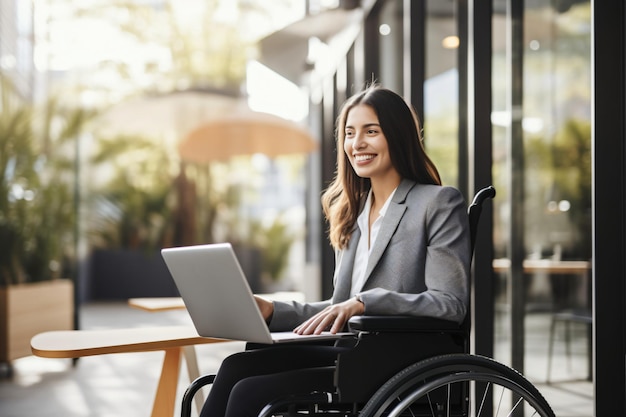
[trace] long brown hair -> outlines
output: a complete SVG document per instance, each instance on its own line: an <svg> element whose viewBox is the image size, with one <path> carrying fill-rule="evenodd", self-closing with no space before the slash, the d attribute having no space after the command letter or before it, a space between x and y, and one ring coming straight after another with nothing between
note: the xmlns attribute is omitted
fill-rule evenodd
<svg viewBox="0 0 626 417"><path fill-rule="evenodd" d="M356 105L369 105L378 116L380 126L387 140L392 163L402 177L419 183L441 185L441 180L437 169L424 150L417 117L411 106L398 94L374 84L347 100L343 106L336 123L337 168L334 179L322 195L322 207L329 224L330 243L336 249L342 249L346 247L351 235L358 215L361 210L371 186L369 178L363 178L356 175L344 151L345 127L348 114Z"/></svg>

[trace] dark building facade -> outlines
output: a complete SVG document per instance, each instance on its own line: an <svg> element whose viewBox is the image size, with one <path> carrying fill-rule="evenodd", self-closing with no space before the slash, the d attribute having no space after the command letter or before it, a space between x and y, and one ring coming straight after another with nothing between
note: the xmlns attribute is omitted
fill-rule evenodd
<svg viewBox="0 0 626 417"><path fill-rule="evenodd" d="M335 154L334 126L341 102L373 80L404 95L414 106L423 123L425 147L441 171L444 182L459 187L469 202L475 190L493 183L499 194L483 215L474 263L473 303L474 317L474 352L497 357L494 339L505 337L510 345L506 360L523 372L527 346L525 322L533 314L546 314L549 320L554 308L565 303L582 311L589 353L585 368L594 383L594 407L596 416L626 415L625 310L626 249L625 84L625 6L620 2L567 0L453 1L365 0L340 2L341 7L311 15L267 39L267 52L282 41L282 51L309 45L312 38L328 47L322 56L302 53L286 61L264 54L265 63L311 91L310 125L321 140L320 158L310 165L313 178L309 208L308 259L321 264L322 295L331 295L334 256L324 237L325 224L319 209L319 193L334 176Z"/></svg>

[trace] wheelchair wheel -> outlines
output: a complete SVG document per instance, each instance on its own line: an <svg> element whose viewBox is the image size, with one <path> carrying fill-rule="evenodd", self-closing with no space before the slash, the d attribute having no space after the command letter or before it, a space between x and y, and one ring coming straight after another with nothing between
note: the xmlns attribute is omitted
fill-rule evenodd
<svg viewBox="0 0 626 417"><path fill-rule="evenodd" d="M547 402L539 392L528 380L515 370L486 357L466 354L452 354L427 359L405 368L381 386L363 408L359 417L429 416L433 417L456 416L466 417L507 416L529 416L554 417L554 413ZM476 398L476 404L470 404L469 398Z"/></svg>

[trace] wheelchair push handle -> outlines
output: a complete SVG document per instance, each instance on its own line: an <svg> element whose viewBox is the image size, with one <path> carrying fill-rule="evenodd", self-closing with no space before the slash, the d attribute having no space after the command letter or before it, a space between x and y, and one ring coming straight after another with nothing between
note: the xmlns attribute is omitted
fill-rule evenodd
<svg viewBox="0 0 626 417"><path fill-rule="evenodd" d="M484 201L485 200L489 198L494 198L496 194L496 190L493 186L489 186L482 189L477 192L472 201L471 206L481 206Z"/></svg>

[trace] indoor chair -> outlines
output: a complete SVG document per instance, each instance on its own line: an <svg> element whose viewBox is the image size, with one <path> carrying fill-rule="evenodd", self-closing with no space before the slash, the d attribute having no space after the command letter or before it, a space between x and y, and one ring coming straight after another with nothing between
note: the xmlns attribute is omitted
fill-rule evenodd
<svg viewBox="0 0 626 417"><path fill-rule="evenodd" d="M548 346L548 352L547 375L546 381L548 384L552 383L552 364L557 327L560 322L563 327L565 350L568 370L571 370L571 366L572 354L571 350L572 340L572 325L577 323L583 326L586 332L587 366L587 380L591 381L592 377L592 345L591 347L593 318L591 308L591 285L589 281L583 282L574 280L569 276L560 276L556 277L551 277L551 289L553 304L551 315ZM579 298L578 292L581 284L585 286L584 291L584 301Z"/></svg>

